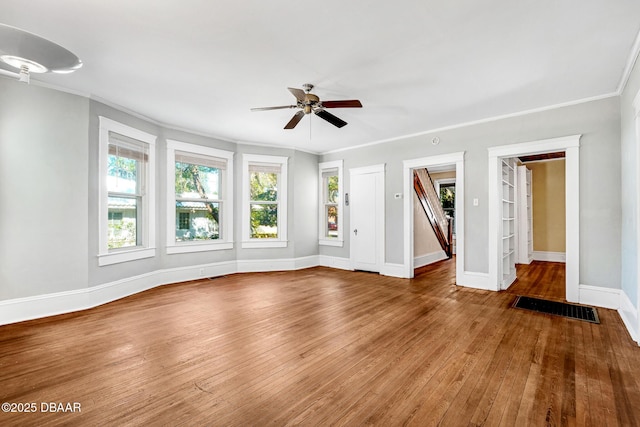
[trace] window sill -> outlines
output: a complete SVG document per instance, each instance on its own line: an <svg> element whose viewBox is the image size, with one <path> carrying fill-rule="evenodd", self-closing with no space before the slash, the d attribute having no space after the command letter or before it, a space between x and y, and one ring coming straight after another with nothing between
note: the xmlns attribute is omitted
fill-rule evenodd
<svg viewBox="0 0 640 427"><path fill-rule="evenodd" d="M140 249L124 250L110 253L102 254L98 254L98 266L104 266L141 259L155 257L156 248L138 248Z"/></svg>
<svg viewBox="0 0 640 427"><path fill-rule="evenodd" d="M169 245L167 246L166 251L167 254L176 254L185 253L200 252L233 249L233 242L221 242L219 243L189 243Z"/></svg>
<svg viewBox="0 0 640 427"><path fill-rule="evenodd" d="M343 240L333 239L320 239L319 241L319 245L326 246L343 247Z"/></svg>
<svg viewBox="0 0 640 427"><path fill-rule="evenodd" d="M243 241L241 245L242 248L282 248L287 247L288 241L278 240L253 240L249 241Z"/></svg>

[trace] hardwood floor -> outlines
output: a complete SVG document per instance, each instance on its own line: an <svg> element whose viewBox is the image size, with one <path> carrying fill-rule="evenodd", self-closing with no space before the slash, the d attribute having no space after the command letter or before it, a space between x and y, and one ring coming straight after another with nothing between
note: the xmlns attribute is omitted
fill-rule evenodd
<svg viewBox="0 0 640 427"><path fill-rule="evenodd" d="M640 348L631 341L616 311L599 309L600 325L509 308L515 295L456 287L454 261L445 261L421 270L412 281L359 272L347 272L320 267L292 272L243 274L161 287L86 311L0 327L0 402L37 403L37 413L0 413L0 425L323 425L466 425L521 426L527 425L632 426L640 424ZM79 402L81 413L41 412L41 402Z"/></svg>
<svg viewBox="0 0 640 427"><path fill-rule="evenodd" d="M509 287L508 292L518 295L523 295L541 298L551 300L566 301L566 269L564 263L552 262L533 261L530 265L520 264L516 264L516 268L517 280Z"/></svg>

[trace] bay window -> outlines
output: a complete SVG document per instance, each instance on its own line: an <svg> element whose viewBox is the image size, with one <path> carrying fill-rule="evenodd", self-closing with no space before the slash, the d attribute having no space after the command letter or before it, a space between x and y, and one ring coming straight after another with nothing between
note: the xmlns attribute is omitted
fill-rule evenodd
<svg viewBox="0 0 640 427"><path fill-rule="evenodd" d="M243 155L243 240L242 247L247 248L272 247L287 247L287 157L252 155Z"/></svg>
<svg viewBox="0 0 640 427"><path fill-rule="evenodd" d="M155 219L154 176L155 136L103 117L99 117L99 167L101 180L99 206L99 251L98 256L99 266L155 256L155 235L154 231Z"/></svg>
<svg viewBox="0 0 640 427"><path fill-rule="evenodd" d="M168 140L167 145L167 254L225 249L233 248L233 181L233 153L203 146Z"/></svg>

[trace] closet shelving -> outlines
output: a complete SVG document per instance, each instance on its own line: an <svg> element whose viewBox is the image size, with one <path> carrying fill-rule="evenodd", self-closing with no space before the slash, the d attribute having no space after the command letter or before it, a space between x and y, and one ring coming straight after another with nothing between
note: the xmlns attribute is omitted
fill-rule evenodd
<svg viewBox="0 0 640 427"><path fill-rule="evenodd" d="M523 264L529 264L533 259L533 235L532 231L533 227L532 194L532 171L525 166L517 166L517 173L518 197L518 231L519 235L518 244L518 263Z"/></svg>
<svg viewBox="0 0 640 427"><path fill-rule="evenodd" d="M501 159L501 165L502 175L501 179L502 183L502 193L501 197L502 203L502 228L501 233L502 239L502 275L501 288L506 289L512 284L516 277L515 262L516 264L516 202L515 198L516 172L515 158Z"/></svg>

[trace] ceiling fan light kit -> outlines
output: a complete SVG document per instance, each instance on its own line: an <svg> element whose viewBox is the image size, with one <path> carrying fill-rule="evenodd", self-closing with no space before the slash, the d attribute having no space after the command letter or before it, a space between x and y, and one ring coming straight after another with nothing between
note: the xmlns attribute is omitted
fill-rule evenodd
<svg viewBox="0 0 640 427"><path fill-rule="evenodd" d="M363 104L358 100L321 101L319 97L311 92L314 86L311 84L307 83L303 85L304 90L296 88L287 88L297 100L296 105L281 106L252 108L251 111L262 111L280 109L298 108L300 109L285 126L284 129L293 129L301 120L306 115L312 113L339 128L341 128L348 123L325 110L327 108L361 108Z"/></svg>
<svg viewBox="0 0 640 427"><path fill-rule="evenodd" d="M29 32L0 23L0 68L15 73L19 73L19 80L28 83L30 73L70 73L82 67L82 63L78 57L70 51L55 43Z"/></svg>

